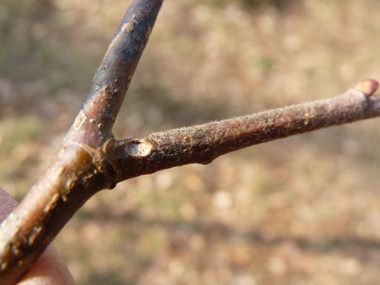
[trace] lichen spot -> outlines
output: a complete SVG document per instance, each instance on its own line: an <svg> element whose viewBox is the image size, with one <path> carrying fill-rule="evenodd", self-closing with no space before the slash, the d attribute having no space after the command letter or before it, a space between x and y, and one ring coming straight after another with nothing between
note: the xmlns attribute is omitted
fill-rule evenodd
<svg viewBox="0 0 380 285"><path fill-rule="evenodd" d="M128 151L131 155L136 156L146 156L150 154L152 147L153 146L149 143L145 141L140 141L140 143L133 143L128 146Z"/></svg>
<svg viewBox="0 0 380 285"><path fill-rule="evenodd" d="M123 32L125 33L129 32L133 30L133 25L130 21L129 23L124 24L122 28Z"/></svg>
<svg viewBox="0 0 380 285"><path fill-rule="evenodd" d="M85 122L86 118L85 114L81 111L76 118L74 123L74 127L75 129L79 129L82 125Z"/></svg>

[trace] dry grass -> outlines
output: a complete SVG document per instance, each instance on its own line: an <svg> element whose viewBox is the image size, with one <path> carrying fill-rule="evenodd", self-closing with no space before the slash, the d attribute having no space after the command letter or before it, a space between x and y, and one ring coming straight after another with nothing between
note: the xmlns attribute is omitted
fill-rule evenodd
<svg viewBox="0 0 380 285"><path fill-rule="evenodd" d="M378 172L380 161L378 120L370 120L257 146L219 158L209 166L191 165L124 182L111 191L104 191L91 199L58 236L55 243L79 284L378 284L380 276L380 199L377 194L380 183ZM336 95L366 78L380 79L379 2L374 0L296 1L279 9L272 1L228 1L166 0L115 127L117 137L141 136L153 131L208 121ZM122 0L4 0L0 5L0 185L20 200L47 165L83 101L92 76L128 5Z"/></svg>

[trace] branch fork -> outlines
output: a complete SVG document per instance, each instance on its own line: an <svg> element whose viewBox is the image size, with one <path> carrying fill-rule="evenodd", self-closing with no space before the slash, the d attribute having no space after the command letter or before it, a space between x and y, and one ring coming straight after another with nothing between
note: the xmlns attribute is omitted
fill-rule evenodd
<svg viewBox="0 0 380 285"><path fill-rule="evenodd" d="M0 225L0 284L5 285L15 284L24 276L62 228L80 207L93 195L104 188L112 189L118 182L142 175L173 167L191 163L209 164L218 156L253 145L293 135L373 117L380 116L380 97L372 96L378 87L378 83L371 79L363 81L343 94L332 98L288 107L201 125L182 128L151 134L142 138L132 138L125 140L116 140L112 132L113 125L139 60L146 45L163 0L133 0L92 81L89 93L80 111L52 162L20 204Z"/></svg>

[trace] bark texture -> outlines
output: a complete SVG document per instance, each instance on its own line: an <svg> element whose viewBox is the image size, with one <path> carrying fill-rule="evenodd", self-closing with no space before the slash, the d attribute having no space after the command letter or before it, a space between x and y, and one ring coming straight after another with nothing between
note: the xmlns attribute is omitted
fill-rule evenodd
<svg viewBox="0 0 380 285"><path fill-rule="evenodd" d="M24 276L61 229L78 209L94 194L102 189L113 188L122 177L122 172L116 160L116 143L111 130L139 60L147 42L163 0L134 0L130 6L103 60L92 81L90 91L78 115L66 136L60 149L49 166L20 204L2 223L0 227L0 285L14 284Z"/></svg>
<svg viewBox="0 0 380 285"><path fill-rule="evenodd" d="M18 207L4 220L0 227L0 285L14 284L23 277L62 228L80 207L93 195L100 190L113 187L120 181L165 169L191 163L208 164L220 155L256 144L307 132L327 127L380 116L380 98L372 95L379 85L373 80L366 80L342 95L328 99L288 107L211 123L152 134L140 139L115 140L111 130L143 50L147 42L163 0L134 0L127 12L91 84L90 91L80 111L52 162Z"/></svg>

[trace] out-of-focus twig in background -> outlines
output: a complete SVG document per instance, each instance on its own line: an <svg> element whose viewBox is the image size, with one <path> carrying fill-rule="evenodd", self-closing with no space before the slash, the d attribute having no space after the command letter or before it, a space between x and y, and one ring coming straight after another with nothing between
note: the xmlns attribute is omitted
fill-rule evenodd
<svg viewBox="0 0 380 285"><path fill-rule="evenodd" d="M190 165L123 182L111 191L103 191L92 198L57 237L55 244L79 284L305 284L375 284L380 278L380 198L378 194L380 158L378 120L374 119L294 137L253 147L219 158L209 165ZM121 111L114 131L118 139L143 136L150 132L226 118L302 102L335 96L365 78L380 79L380 33L379 2L374 0L362 1L349 0L323 1L166 0ZM92 77L130 1L120 0L3 0L0 4L0 185L20 201L48 164L84 100Z"/></svg>

